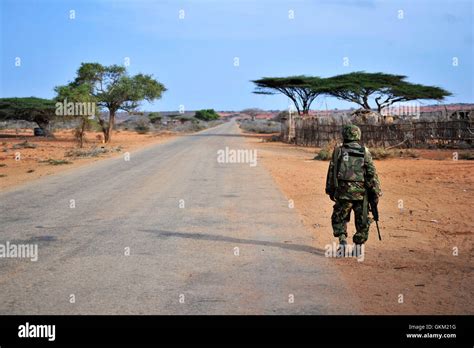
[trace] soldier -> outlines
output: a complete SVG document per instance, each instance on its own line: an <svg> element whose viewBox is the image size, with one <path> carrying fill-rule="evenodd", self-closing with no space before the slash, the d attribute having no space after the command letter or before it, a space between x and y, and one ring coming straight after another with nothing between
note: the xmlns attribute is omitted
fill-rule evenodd
<svg viewBox="0 0 474 348"><path fill-rule="evenodd" d="M355 244L355 250L360 250L361 245L367 241L368 237L370 222L368 218L368 194L374 195L376 202L382 194L376 170L369 150L359 144L361 137L361 132L360 128L354 125L345 125L342 130L343 140L343 144L336 146L329 166L326 183L326 192L335 203L333 213L331 218L334 236L339 238L340 247L343 248L347 243L347 224L350 220L350 212L354 209L356 232L353 237L353 241Z"/></svg>

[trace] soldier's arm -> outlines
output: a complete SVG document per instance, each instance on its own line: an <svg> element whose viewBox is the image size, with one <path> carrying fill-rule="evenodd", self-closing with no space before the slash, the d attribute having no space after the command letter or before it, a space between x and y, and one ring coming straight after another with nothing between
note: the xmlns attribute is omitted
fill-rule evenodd
<svg viewBox="0 0 474 348"><path fill-rule="evenodd" d="M381 196L382 194L380 183L374 163L370 152L367 147L366 150L366 159L365 157L366 165L366 184L368 189L377 194L377 196Z"/></svg>
<svg viewBox="0 0 474 348"><path fill-rule="evenodd" d="M333 151L332 158L329 164L329 166L326 181L326 188L325 190L326 194L330 195L334 195L335 190L333 177L334 173L335 160L336 152L336 147Z"/></svg>

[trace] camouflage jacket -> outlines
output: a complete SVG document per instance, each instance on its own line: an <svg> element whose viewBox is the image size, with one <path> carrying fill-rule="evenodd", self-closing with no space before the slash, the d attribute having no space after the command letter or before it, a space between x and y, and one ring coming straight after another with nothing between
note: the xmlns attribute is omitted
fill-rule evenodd
<svg viewBox="0 0 474 348"><path fill-rule="evenodd" d="M336 199L343 200L363 200L366 190L367 189L379 196L381 195L381 191L380 184L370 151L366 148L364 154L359 162L354 162L356 169L360 162L360 170L356 171L360 174L352 172L349 180L338 178L339 174L339 166L341 165L343 148L356 152L358 151L362 152L362 146L357 142L349 142L335 147L328 171L326 182L326 194L332 196Z"/></svg>

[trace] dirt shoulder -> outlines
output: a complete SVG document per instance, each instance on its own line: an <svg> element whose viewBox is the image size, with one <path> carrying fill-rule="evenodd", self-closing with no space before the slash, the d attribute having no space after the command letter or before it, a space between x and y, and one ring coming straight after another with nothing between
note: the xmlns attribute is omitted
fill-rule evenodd
<svg viewBox="0 0 474 348"><path fill-rule="evenodd" d="M423 158L413 159L390 159L375 161L384 194L379 204L381 230L383 241L378 240L375 225L371 225L371 233L366 245L364 261L359 262L354 258L334 258L333 262L339 269L344 279L361 300L363 312L367 314L474 314L474 304L472 300L474 294L473 249L474 217L472 213L474 186L474 161L452 160L452 151L425 150L420 152ZM275 142L265 142L255 137L247 137L247 141L258 149L258 161L269 170L275 181L287 198L293 200L305 226L313 232L315 247L322 248L336 241L333 237L330 219L333 204L326 195L324 191L328 162L313 160L316 148L303 148ZM354 234L353 215L348 228L349 238Z"/></svg>
<svg viewBox="0 0 474 348"><path fill-rule="evenodd" d="M71 130L63 130L55 132L55 139L46 138L33 136L33 131L24 129L17 133L13 130L0 130L0 190L4 190L39 178L75 168L97 161L115 156L123 156L125 152L132 151L142 147L167 141L179 135L174 133L140 134L130 131L115 131L110 144L104 145L99 139L100 132L87 132L86 143L82 150L87 151L95 150L100 152L107 151L94 157L81 157L67 156L67 152L79 150Z"/></svg>

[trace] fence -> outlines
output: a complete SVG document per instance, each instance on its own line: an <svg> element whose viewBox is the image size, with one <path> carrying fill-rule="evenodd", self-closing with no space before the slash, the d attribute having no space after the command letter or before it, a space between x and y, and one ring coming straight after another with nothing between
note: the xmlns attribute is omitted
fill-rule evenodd
<svg viewBox="0 0 474 348"><path fill-rule="evenodd" d="M472 146L474 138L474 122L469 120L456 120L452 121L421 121L406 123L376 125L358 124L362 132L362 142L369 146L381 146L386 147L400 144L406 147L426 147L435 146L442 147L447 146L451 147L464 146ZM282 123L281 135L283 140L289 142L302 146L312 146L321 147L332 141L342 142L341 133L342 124L332 124L322 123L318 118L301 118L297 117L292 120L292 127L290 127L288 119Z"/></svg>

